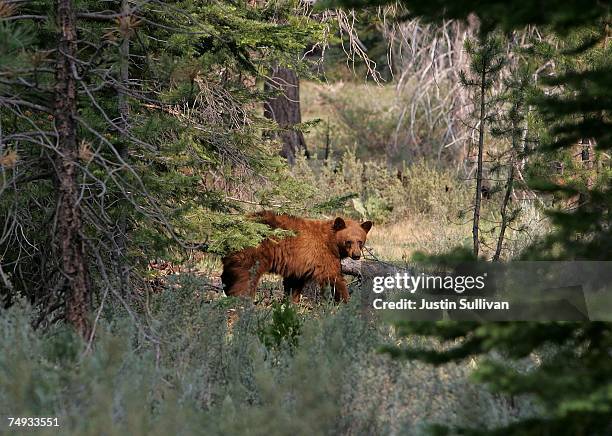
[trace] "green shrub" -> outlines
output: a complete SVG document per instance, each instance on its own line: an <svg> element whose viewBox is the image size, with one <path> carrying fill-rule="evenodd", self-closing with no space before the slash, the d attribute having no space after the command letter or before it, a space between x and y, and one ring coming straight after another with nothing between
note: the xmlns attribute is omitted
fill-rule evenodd
<svg viewBox="0 0 612 436"><path fill-rule="evenodd" d="M278 348L285 343L292 349L298 345L298 340L302 323L300 319L295 305L287 300L282 302L273 302L270 313L271 315L271 321L263 325L259 328L258 335L263 344L269 349L274 348Z"/></svg>

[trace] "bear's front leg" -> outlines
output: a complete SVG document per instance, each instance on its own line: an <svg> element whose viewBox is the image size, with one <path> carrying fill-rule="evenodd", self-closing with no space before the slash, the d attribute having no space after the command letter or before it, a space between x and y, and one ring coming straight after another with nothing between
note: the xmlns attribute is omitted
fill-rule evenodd
<svg viewBox="0 0 612 436"><path fill-rule="evenodd" d="M341 302L347 303L349 299L349 294L348 289L345 278L341 273L335 279L335 280L332 284L335 288L334 298L336 302Z"/></svg>
<svg viewBox="0 0 612 436"><path fill-rule="evenodd" d="M284 291L287 296L291 296L293 303L299 303L303 289L305 285L305 280L292 277L283 278L283 285Z"/></svg>
<svg viewBox="0 0 612 436"><path fill-rule="evenodd" d="M318 283L322 290L327 284L331 287L334 293L334 300L337 302L348 302L349 297L348 288L345 279L341 272L333 276L317 280Z"/></svg>

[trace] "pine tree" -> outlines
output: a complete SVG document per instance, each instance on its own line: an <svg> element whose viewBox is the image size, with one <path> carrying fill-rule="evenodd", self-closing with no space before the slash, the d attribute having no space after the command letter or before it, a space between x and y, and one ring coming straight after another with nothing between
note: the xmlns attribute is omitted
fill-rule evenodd
<svg viewBox="0 0 612 436"><path fill-rule="evenodd" d="M496 101L489 96L489 92L505 64L505 60L500 39L490 35L486 35L481 37L477 43L471 40L466 40L465 49L471 59L469 77L467 72L461 72L460 76L463 86L475 89L475 107L478 107L477 121L478 143L477 151L476 182L472 231L474 256L478 257L480 245L479 235L481 206L483 190L483 159L485 144L485 134L489 126L491 106Z"/></svg>

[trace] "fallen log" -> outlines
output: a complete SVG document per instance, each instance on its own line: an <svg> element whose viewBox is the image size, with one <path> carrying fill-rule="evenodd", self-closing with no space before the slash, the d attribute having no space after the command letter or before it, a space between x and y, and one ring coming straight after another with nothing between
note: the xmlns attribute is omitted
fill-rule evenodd
<svg viewBox="0 0 612 436"><path fill-rule="evenodd" d="M354 276L365 280L369 280L377 276L393 276L397 273L405 273L414 274L413 270L409 268L396 266L390 263L374 260L364 260L358 261L350 258L346 258L341 261L341 265L343 274Z"/></svg>

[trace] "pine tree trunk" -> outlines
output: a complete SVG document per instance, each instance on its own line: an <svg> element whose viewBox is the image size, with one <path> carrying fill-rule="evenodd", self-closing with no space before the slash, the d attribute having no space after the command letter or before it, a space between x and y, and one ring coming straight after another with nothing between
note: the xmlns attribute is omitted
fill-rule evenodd
<svg viewBox="0 0 612 436"><path fill-rule="evenodd" d="M75 9L72 0L57 0L57 17L60 31L55 76L56 81L54 113L55 125L58 134L57 151L55 162L58 192L57 221L57 237L62 273L65 281L66 297L66 319L86 339L90 333L90 325L87 317L90 303L90 292L85 257L82 220L79 204L79 192L77 180L78 167L77 162L78 156L77 127L75 118L77 113L77 85L75 76L77 72L76 60L77 52L77 39Z"/></svg>
<svg viewBox="0 0 612 436"><path fill-rule="evenodd" d="M494 261L499 261L503 245L503 242L508 224L508 206L510 198L512 193L514 180L514 160L513 158L510 164L510 168L506 186L506 190L501 209L501 216L502 220L495 253L492 259Z"/></svg>
<svg viewBox="0 0 612 436"><path fill-rule="evenodd" d="M483 64L483 69L481 74L480 91L480 114L479 118L480 122L479 131L478 154L476 182L476 191L474 207L473 228L473 251L475 256L478 256L479 252L479 226L482 191L483 156L485 124L485 102L486 80L486 65Z"/></svg>
<svg viewBox="0 0 612 436"><path fill-rule="evenodd" d="M299 80L296 73L290 69L282 67L273 67L271 78L267 80L264 86L265 91L272 92L280 92L280 94L270 97L264 104L264 116L269 119L274 120L283 130L279 135L283 144L281 155L286 158L289 164L293 166L297 153L304 149L305 156L309 156L303 133L292 129L293 126L301 123L301 116L299 90Z"/></svg>
<svg viewBox="0 0 612 436"><path fill-rule="evenodd" d="M500 259L505 233L509 223L508 216L508 205L513 192L515 173L515 168L517 164L517 156L523 153L525 147L527 124L524 129L518 130L517 121L512 121L512 144L509 173L507 180L505 193L501 208L501 224L495 252L492 260L496 262ZM521 137L520 139L517 131L520 132Z"/></svg>
<svg viewBox="0 0 612 436"><path fill-rule="evenodd" d="M129 86L129 67L130 45L130 35L131 29L128 28L129 18L131 14L131 8L128 0L122 0L121 11L123 23L122 27L123 39L119 47L119 80L121 88L118 93L118 110L120 119L118 124L121 136L126 138L129 127L129 116L130 112L126 92ZM126 204L121 210L117 226L117 231L115 259L116 265L119 275L122 294L127 294L129 283L129 271L125 259L127 248L127 208L130 207ZM128 152L127 139L118 146L118 154L125 163L128 159Z"/></svg>
<svg viewBox="0 0 612 436"><path fill-rule="evenodd" d="M127 23L131 14L131 9L129 4L129 0L122 0L121 10L122 20L122 33L123 39L119 47L119 80L121 87L118 93L118 109L120 118L118 124L123 133L128 131L129 108L127 100L126 91L129 85L129 66L130 44L130 30ZM120 156L125 159L129 153L126 144L122 143L119 149Z"/></svg>
<svg viewBox="0 0 612 436"><path fill-rule="evenodd" d="M580 141L581 145L580 155L581 167L586 171L586 187L588 192L592 191L595 181L595 175L593 171L594 165L594 151L593 142L589 139L583 139ZM579 197L578 204L585 204L588 200L588 195L585 193L581 193Z"/></svg>
<svg viewBox="0 0 612 436"><path fill-rule="evenodd" d="M328 165L330 154L331 149L330 132L330 127L329 118L328 116L327 125L326 139L325 150L325 156L324 154L325 165Z"/></svg>

